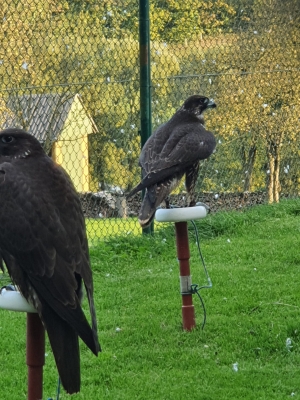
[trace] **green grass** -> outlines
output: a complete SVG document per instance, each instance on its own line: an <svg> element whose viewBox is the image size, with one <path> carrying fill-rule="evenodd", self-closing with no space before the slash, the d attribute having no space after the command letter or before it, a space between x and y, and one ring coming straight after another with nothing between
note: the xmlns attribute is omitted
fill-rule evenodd
<svg viewBox="0 0 300 400"><path fill-rule="evenodd" d="M81 344L82 368L82 392L71 397L77 399L151 400L164 399L180 400L185 398L206 400L225 399L231 400L284 399L300 397L300 380L298 371L300 363L300 298L298 281L300 261L299 239L300 235L300 201L292 200L275 205L254 207L243 212L219 213L197 222L201 241L201 247L213 285L212 289L203 289L201 293L207 310L206 329L201 329L203 311L196 296L194 298L197 326L192 332L183 332L181 325L181 303L173 225L168 225L156 232L154 237L129 235L104 240L97 244L93 240L90 251L94 274L96 302L101 344L104 350L97 359ZM1 310L0 316L1 400L26 399L25 337L25 315ZM55 396L57 375L50 348L47 343L46 365L44 369L44 399ZM206 279L198 256L193 228L189 226L193 283L206 284ZM292 339L291 352L286 347L286 338ZM237 373L231 366L238 362ZM67 395L62 393L60 399L68 399Z"/></svg>
<svg viewBox="0 0 300 400"><path fill-rule="evenodd" d="M116 237L118 238L121 236L125 237L130 236L140 236L142 231L142 230L138 222L137 218L129 218L125 219L115 218L109 218L105 219L86 219L86 228L89 241L91 245L99 243L99 238L104 239L108 239ZM155 231L161 230L166 225L159 223L155 222Z"/></svg>
<svg viewBox="0 0 300 400"><path fill-rule="evenodd" d="M111 237L118 236L136 235L140 234L141 230L138 222L136 218L121 219L113 218L107 219L86 219L86 228L89 240L92 244L96 240L98 243L99 238L106 239Z"/></svg>

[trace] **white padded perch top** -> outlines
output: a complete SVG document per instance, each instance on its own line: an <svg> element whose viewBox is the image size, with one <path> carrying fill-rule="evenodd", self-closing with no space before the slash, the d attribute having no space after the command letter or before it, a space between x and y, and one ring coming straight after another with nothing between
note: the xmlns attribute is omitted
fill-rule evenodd
<svg viewBox="0 0 300 400"><path fill-rule="evenodd" d="M0 290L0 308L12 311L32 313L37 313L36 309L29 303L26 300L17 289L11 285L10 286L4 287ZM14 288L15 290L11 289Z"/></svg>
<svg viewBox="0 0 300 400"><path fill-rule="evenodd" d="M200 219L206 217L209 211L209 207L202 203L198 203L193 207L176 208L164 209L157 209L155 216L156 221L161 222L181 222Z"/></svg>

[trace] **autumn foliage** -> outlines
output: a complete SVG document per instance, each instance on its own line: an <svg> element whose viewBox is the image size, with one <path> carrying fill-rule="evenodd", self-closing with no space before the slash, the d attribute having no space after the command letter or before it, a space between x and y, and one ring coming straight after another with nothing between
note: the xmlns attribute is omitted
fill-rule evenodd
<svg viewBox="0 0 300 400"><path fill-rule="evenodd" d="M198 185L199 191L246 191L267 190L269 202L278 201L281 192L298 195L300 186L299 158L300 110L299 50L300 46L299 4L297 0L276 1L258 0L224 0L206 1L152 0L150 4L151 35L152 103L153 129L167 120L189 95L197 93L213 97L218 105L217 111L206 115L207 128L216 134L218 141L217 151L208 162L203 164ZM139 54L138 31L139 18L137 2L133 0L80 0L64 1L29 0L23 1L3 0L0 11L0 124L10 111L6 106L9 96L39 93L80 93L87 108L98 128L98 132L90 136L90 161L93 192L108 186L117 186L125 190L131 189L139 179L138 155L140 150L139 119Z"/></svg>

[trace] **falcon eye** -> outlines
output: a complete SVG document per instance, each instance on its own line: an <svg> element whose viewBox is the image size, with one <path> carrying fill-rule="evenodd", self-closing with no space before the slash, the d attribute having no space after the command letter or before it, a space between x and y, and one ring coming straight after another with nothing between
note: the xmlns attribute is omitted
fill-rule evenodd
<svg viewBox="0 0 300 400"><path fill-rule="evenodd" d="M1 139L3 143L10 143L14 141L14 137L10 136L3 136Z"/></svg>

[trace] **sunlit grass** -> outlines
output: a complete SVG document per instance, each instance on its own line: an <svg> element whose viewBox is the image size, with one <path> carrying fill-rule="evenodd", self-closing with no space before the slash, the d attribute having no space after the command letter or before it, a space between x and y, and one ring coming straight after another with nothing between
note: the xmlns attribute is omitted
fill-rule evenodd
<svg viewBox="0 0 300 400"><path fill-rule="evenodd" d="M128 218L124 219L116 218L106 218L104 219L86 219L86 227L89 240L94 241L94 240L105 239L112 237L132 234L133 235L138 235L142 232L139 224L137 218Z"/></svg>
<svg viewBox="0 0 300 400"><path fill-rule="evenodd" d="M200 291L206 306L207 318L205 329L201 329L204 314L198 299L194 297L197 327L191 332L183 332L181 325L181 303L173 224L155 231L154 236L138 234L108 238L92 245L90 251L94 277L96 306L99 325L99 333L103 351L97 359L81 342L82 376L82 391L71 399L146 400L181 400L185 398L208 400L280 400L300 396L300 383L298 372L300 361L300 303L299 280L300 254L299 246L300 228L300 200L293 200L274 205L257 206L245 211L214 214L197 222L201 241L201 247L213 285L210 289ZM0 310L1 400L26 399L25 332L25 315ZM44 369L44 398L55 397L57 375L51 351L47 343L46 365ZM198 255L193 228L189 225L192 283L205 284L206 280ZM68 396L63 391L60 400L68 400ZM286 346L287 339L291 340L291 347Z"/></svg>
<svg viewBox="0 0 300 400"><path fill-rule="evenodd" d="M107 239L116 237L132 235L135 236L139 236L142 234L142 230L140 226L137 217L133 218L120 218L90 219L92 218L86 219L86 227L88 238L91 243L97 242L102 239ZM162 229L166 224L156 223L155 221L155 231Z"/></svg>

